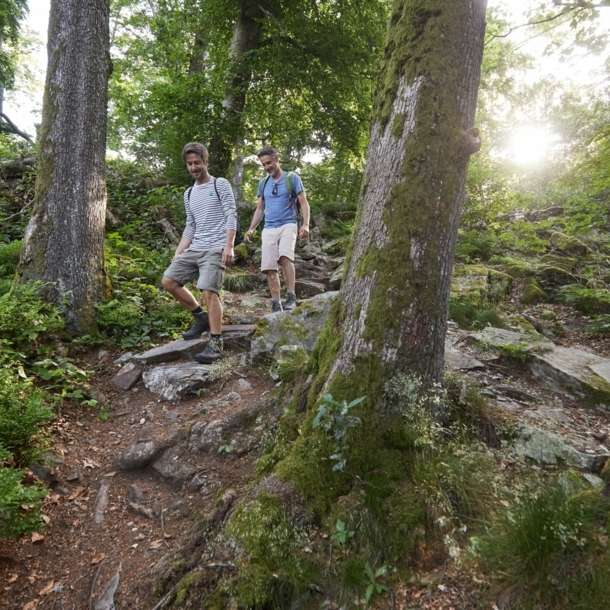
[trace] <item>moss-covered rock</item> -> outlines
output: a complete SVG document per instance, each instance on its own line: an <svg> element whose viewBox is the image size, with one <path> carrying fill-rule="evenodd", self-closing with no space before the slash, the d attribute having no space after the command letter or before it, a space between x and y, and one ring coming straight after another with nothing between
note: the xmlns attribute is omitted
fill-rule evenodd
<svg viewBox="0 0 610 610"><path fill-rule="evenodd" d="M510 290L512 283L512 278L507 274L484 265L455 265L451 288L451 299L455 302L467 303L476 307L482 307L503 301Z"/></svg>
<svg viewBox="0 0 610 610"><path fill-rule="evenodd" d="M574 271L576 264L576 259L569 257L553 255L554 254L546 254L539 258L539 262L549 266L558 268L570 273Z"/></svg>
<svg viewBox="0 0 610 610"><path fill-rule="evenodd" d="M589 253L589 247L581 240L574 236L570 236L560 232L554 232L550 237L550 243L559 250L575 256L587 257Z"/></svg>
<svg viewBox="0 0 610 610"><path fill-rule="evenodd" d="M535 278L529 277L524 279L523 291L519 301L524 304L534 304L548 301L548 296L538 283Z"/></svg>

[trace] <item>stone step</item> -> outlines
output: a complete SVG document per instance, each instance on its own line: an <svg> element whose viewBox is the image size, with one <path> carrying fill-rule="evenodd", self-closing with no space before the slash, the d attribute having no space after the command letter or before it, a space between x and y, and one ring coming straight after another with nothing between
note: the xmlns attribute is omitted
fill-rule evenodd
<svg viewBox="0 0 610 610"><path fill-rule="evenodd" d="M153 348L143 353L132 356L131 360L139 364L147 365L156 364L182 359L190 359L197 353L202 351L208 338L209 334L205 333L198 339L187 340L179 339L159 347ZM239 325L224 325L222 329L224 346L227 351L236 350L243 350L248 351L250 348L250 338L256 327L255 325L245 324Z"/></svg>

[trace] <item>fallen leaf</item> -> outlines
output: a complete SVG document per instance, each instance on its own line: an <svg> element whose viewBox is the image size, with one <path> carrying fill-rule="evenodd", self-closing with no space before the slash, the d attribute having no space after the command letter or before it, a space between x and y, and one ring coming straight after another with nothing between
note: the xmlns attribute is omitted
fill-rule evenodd
<svg viewBox="0 0 610 610"><path fill-rule="evenodd" d="M18 580L18 576L17 574L13 574L8 580L8 584L11 584Z"/></svg>
<svg viewBox="0 0 610 610"><path fill-rule="evenodd" d="M172 534L165 532L164 531L163 537L166 539L170 539L174 537Z"/></svg>
<svg viewBox="0 0 610 610"><path fill-rule="evenodd" d="M114 477L116 475L116 471L113 471L109 472L105 475L103 476L108 477Z"/></svg>
<svg viewBox="0 0 610 610"><path fill-rule="evenodd" d="M54 588L55 584L53 580L52 580L47 583L47 584L39 593L40 596L47 595L52 592L53 588Z"/></svg>
<svg viewBox="0 0 610 610"><path fill-rule="evenodd" d="M28 581L32 584L36 581L38 577L35 571L28 576Z"/></svg>
<svg viewBox="0 0 610 610"><path fill-rule="evenodd" d="M163 547L163 541L161 540L157 540L155 541L154 541L150 544L149 549L155 550L159 549Z"/></svg>
<svg viewBox="0 0 610 610"><path fill-rule="evenodd" d="M50 524L50 520L51 521L49 516L44 514L41 514L41 517L44 522L47 526Z"/></svg>
<svg viewBox="0 0 610 610"><path fill-rule="evenodd" d="M105 559L106 555L107 554L103 553L96 557L94 557L91 561L91 565L96 565Z"/></svg>
<svg viewBox="0 0 610 610"><path fill-rule="evenodd" d="M77 487L72 495L68 497L68 500L73 500L80 496L84 491L84 487L80 486L78 487Z"/></svg>
<svg viewBox="0 0 610 610"><path fill-rule="evenodd" d="M32 601L27 603L23 608L23 610L34 610L38 605L38 599L36 599Z"/></svg>
<svg viewBox="0 0 610 610"><path fill-rule="evenodd" d="M34 532L32 535L31 539L32 543L40 542L44 540L45 538L45 536L37 532Z"/></svg>

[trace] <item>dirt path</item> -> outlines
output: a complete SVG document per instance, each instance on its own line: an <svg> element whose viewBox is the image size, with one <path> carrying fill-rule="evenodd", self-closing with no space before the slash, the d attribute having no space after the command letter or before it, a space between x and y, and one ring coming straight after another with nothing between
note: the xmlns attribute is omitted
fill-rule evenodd
<svg viewBox="0 0 610 610"><path fill-rule="evenodd" d="M198 490L184 489L149 470L122 472L113 470L113 461L124 448L142 439L183 423L204 403L238 390L243 400L210 409L210 418L239 409L243 403L266 394L275 387L269 378L250 369L242 371L252 388L245 391L238 375L227 381L219 381L200 397L193 396L174 403L163 401L140 385L125 393L109 383L117 368L108 364L107 372L94 378L91 385L109 399L109 420L101 421L94 410L76 405L64 405L59 416L53 423L54 438L52 444L59 465L52 471L57 480L44 503L43 512L47 525L41 535L0 541L0 609L12 610L89 608L91 597L100 593L104 584L118 571L120 582L115 598L116 608L152 608L156 604L155 583L150 575L152 568L164 554L180 545L197 519L214 508L217 491L230 487L240 494L253 472L255 456L247 453L241 456L229 453L207 456L205 466L199 473L205 484ZM108 486L108 499L101 523L96 524L94 518L96 500L101 486ZM152 519L130 507L126 499L132 485L139 491L138 504L152 512Z"/></svg>

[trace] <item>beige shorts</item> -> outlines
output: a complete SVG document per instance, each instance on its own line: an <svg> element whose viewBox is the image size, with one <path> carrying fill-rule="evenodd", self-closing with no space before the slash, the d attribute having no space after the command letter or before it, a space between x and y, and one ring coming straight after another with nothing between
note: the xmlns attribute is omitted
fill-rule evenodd
<svg viewBox="0 0 610 610"><path fill-rule="evenodd" d="M224 279L225 266L222 262L222 250L201 251L197 252L188 250L172 262L163 275L183 285L198 277L197 286L198 290L204 290L219 293L222 287Z"/></svg>
<svg viewBox="0 0 610 610"><path fill-rule="evenodd" d="M265 228L262 232L262 249L261 272L278 270L278 261L283 256L293 261L297 237L297 223L290 223L280 227L274 228Z"/></svg>

